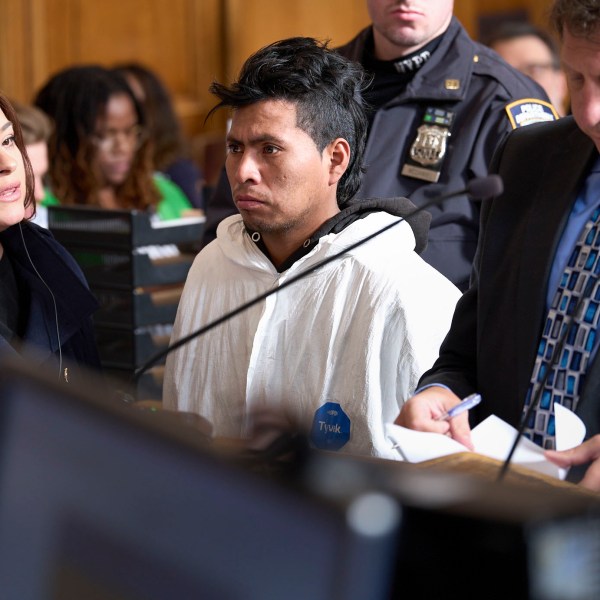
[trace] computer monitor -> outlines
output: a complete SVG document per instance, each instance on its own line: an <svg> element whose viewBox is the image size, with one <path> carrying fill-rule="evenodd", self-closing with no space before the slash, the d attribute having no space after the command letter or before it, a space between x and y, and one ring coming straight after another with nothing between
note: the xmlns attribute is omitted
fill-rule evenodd
<svg viewBox="0 0 600 600"><path fill-rule="evenodd" d="M148 414L94 394L98 388L91 375L84 389L56 382L54 373L49 375L11 358L0 364L0 588L4 600L114 600L212 599L225 600L293 600L376 599L388 597L398 523L393 517L382 521L379 509L361 511L374 498L381 503L382 496L363 493L345 503L328 501L307 490L299 490L245 468L211 449L211 445L195 430L163 421L158 413Z"/></svg>

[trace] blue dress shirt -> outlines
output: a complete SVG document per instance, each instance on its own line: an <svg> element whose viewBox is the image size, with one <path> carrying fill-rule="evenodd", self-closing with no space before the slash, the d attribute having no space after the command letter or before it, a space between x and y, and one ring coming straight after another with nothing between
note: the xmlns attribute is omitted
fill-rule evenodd
<svg viewBox="0 0 600 600"><path fill-rule="evenodd" d="M573 249L585 224L589 219L594 211L600 204L600 157L598 157L576 199L556 251L547 288L546 307L548 309L555 295L561 277ZM592 352L591 357L595 355L600 340L600 336L597 336Z"/></svg>

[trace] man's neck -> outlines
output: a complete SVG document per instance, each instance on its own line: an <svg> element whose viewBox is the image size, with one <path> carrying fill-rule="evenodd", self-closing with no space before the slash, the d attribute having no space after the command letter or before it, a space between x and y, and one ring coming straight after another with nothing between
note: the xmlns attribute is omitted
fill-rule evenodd
<svg viewBox="0 0 600 600"><path fill-rule="evenodd" d="M106 209L113 210L121 208L117 199L115 191L112 186L107 186L97 191L97 202L99 207Z"/></svg>
<svg viewBox="0 0 600 600"><path fill-rule="evenodd" d="M445 34L451 24L452 14L449 14L447 20L441 25L437 31L433 32L429 38L413 45L401 45L389 39L380 32L372 26L374 47L374 55L378 60L387 61L393 61L417 52Z"/></svg>
<svg viewBox="0 0 600 600"><path fill-rule="evenodd" d="M415 46L406 47L395 44L390 41L375 30L374 33L374 55L378 60L387 61L391 61L408 55L418 50L427 44L425 43Z"/></svg>
<svg viewBox="0 0 600 600"><path fill-rule="evenodd" d="M262 235L262 239L267 250L271 261L277 269L304 243L305 237L301 240L295 239L291 239L285 233L280 235L274 234L266 234Z"/></svg>
<svg viewBox="0 0 600 600"><path fill-rule="evenodd" d="M336 209L319 221L317 225L312 224L297 230L292 231L290 230L278 232L264 232L261 236L262 241L268 253L270 260L277 269L285 262L309 240L314 233L329 219L340 212L336 204Z"/></svg>

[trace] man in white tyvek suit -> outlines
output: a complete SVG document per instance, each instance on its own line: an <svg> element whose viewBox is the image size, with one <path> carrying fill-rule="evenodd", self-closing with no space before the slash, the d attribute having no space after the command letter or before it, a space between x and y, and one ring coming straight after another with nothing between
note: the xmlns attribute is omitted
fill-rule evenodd
<svg viewBox="0 0 600 600"><path fill-rule="evenodd" d="M417 255L426 244L429 216L423 212L312 273L171 353L166 361L163 406L197 413L212 423L215 437L245 437L251 415L264 409L271 409L306 431L313 447L356 454L398 458L384 434L384 424L393 421L405 399L411 395L421 374L434 362L460 293L458 289ZM258 295L279 286L324 259L411 212L412 204L403 198L351 202L358 189L367 127L362 91L367 83L362 68L310 38L292 38L268 46L247 59L237 82L230 86L214 83L210 89L221 101L219 105L233 108L231 127L227 137L226 169L239 215L229 217L220 224L216 239L199 253L189 274L178 311L172 343Z"/></svg>

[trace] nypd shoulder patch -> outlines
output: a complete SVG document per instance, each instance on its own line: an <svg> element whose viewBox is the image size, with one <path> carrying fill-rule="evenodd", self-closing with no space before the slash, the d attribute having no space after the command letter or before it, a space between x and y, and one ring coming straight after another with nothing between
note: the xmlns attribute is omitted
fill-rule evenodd
<svg viewBox="0 0 600 600"><path fill-rule="evenodd" d="M553 106L548 102L538 99L529 98L522 99L512 102L505 107L508 117L513 129L529 125L535 123L545 122L557 120L559 117Z"/></svg>

